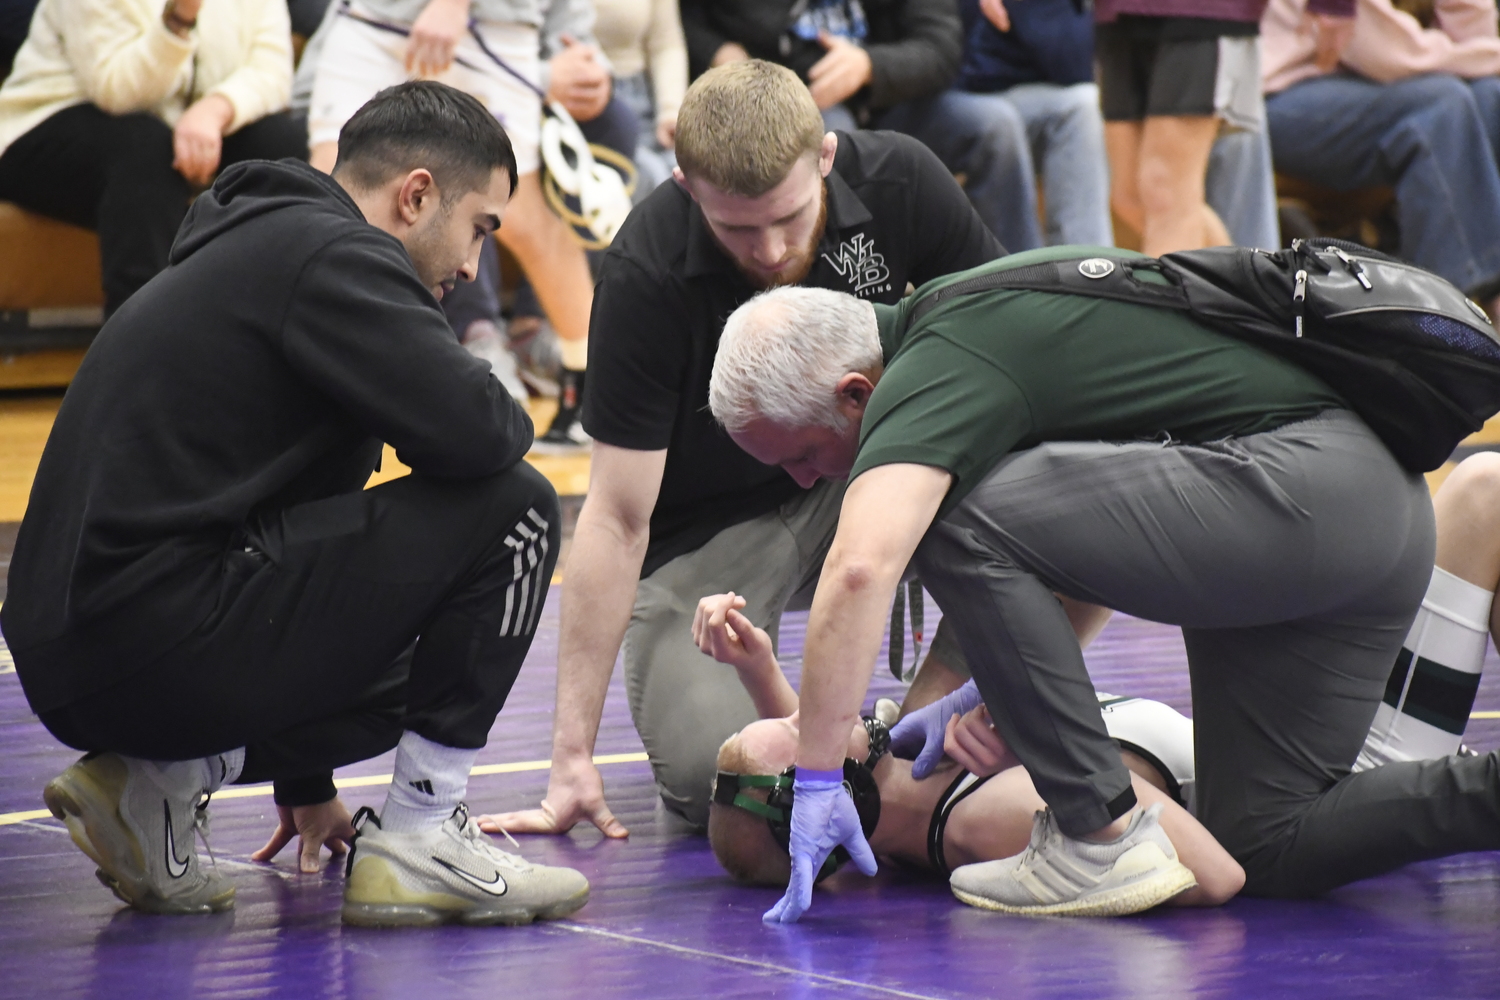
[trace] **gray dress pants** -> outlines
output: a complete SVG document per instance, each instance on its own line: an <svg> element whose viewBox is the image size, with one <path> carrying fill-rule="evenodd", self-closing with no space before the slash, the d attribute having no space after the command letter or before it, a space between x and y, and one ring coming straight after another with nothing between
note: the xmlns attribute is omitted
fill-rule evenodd
<svg viewBox="0 0 1500 1000"><path fill-rule="evenodd" d="M1422 477L1406 474L1357 416L1337 410L1266 433L1202 444L1056 442L1010 456L925 536L916 558L924 583L950 618L998 730L1022 761L1065 832L1076 835L1100 828L1132 804L1128 774L1105 730L1077 641L1052 591L1183 628L1192 681L1199 818L1247 870L1247 892L1263 895L1309 895L1413 861L1462 851L1500 848L1500 762L1495 755L1398 764L1351 774L1393 661L1428 584L1434 555L1433 511Z"/></svg>
<svg viewBox="0 0 1500 1000"><path fill-rule="evenodd" d="M782 611L808 607L837 525L845 484L823 482L785 502L778 510L724 529L701 548L668 562L638 584L636 600L623 645L626 686L632 717L649 757L663 805L695 826L705 827L718 750L723 741L758 717L733 668L702 654L692 640L691 629L697 603L702 596L732 591L746 598L745 616L776 638Z"/></svg>

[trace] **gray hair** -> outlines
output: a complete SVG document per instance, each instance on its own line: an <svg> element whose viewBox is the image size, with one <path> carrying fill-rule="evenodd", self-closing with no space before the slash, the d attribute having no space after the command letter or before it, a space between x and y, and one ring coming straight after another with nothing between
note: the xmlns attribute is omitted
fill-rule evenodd
<svg viewBox="0 0 1500 1000"><path fill-rule="evenodd" d="M873 306L853 296L825 289L789 286L760 293L737 309L727 320L720 340L709 385L709 404L714 417L732 433L739 432L758 417L787 428L819 426L842 432L848 422L836 408L836 386L850 371L873 375L881 370L883 357Z"/></svg>

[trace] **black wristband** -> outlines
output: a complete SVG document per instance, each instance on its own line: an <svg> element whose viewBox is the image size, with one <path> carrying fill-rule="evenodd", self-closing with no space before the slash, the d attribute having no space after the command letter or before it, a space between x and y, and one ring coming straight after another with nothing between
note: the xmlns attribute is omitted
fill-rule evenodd
<svg viewBox="0 0 1500 1000"><path fill-rule="evenodd" d="M274 784L274 798L276 806L291 807L323 804L336 797L337 791L332 778L332 772L323 774L287 779L275 779Z"/></svg>

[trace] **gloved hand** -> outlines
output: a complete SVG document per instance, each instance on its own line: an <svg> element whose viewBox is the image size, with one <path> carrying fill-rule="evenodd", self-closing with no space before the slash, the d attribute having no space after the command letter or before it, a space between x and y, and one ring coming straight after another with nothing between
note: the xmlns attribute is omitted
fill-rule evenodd
<svg viewBox="0 0 1500 1000"><path fill-rule="evenodd" d="M791 875L786 895L762 917L766 923L795 923L809 907L816 875L836 846L844 846L858 869L868 876L877 872L876 861L863 833L857 811L851 798L843 789L843 770L813 771L799 769L795 780L789 844Z"/></svg>
<svg viewBox="0 0 1500 1000"><path fill-rule="evenodd" d="M937 701L913 712L898 722L891 730L891 753L903 759L914 759L912 778L921 780L931 773L943 755L945 729L950 718L955 715L964 715L984 702L972 677L968 682Z"/></svg>

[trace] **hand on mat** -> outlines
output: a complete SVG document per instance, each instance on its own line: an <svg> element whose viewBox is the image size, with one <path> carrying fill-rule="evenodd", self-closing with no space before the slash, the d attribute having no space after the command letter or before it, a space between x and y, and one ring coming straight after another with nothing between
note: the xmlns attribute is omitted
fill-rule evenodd
<svg viewBox="0 0 1500 1000"><path fill-rule="evenodd" d="M335 797L327 802L315 805L291 807L277 806L278 826L265 846L251 855L252 861L269 862L295 837L299 838L299 869L305 873L316 873L323 868L322 848L326 846L334 857L344 856L354 832L349 811L339 798Z"/></svg>
<svg viewBox="0 0 1500 1000"><path fill-rule="evenodd" d="M565 834L581 821L590 821L609 838L624 838L628 836L628 829L615 818L605 802L602 777L590 758L586 757L570 760L555 757L551 769L547 794L539 808L477 817L480 828L488 833L507 832L513 834Z"/></svg>
<svg viewBox="0 0 1500 1000"><path fill-rule="evenodd" d="M984 702L971 678L966 683L937 701L912 712L898 722L891 730L891 750L897 757L914 760L912 777L921 780L930 774L943 755L945 736L950 718L967 713Z"/></svg>
<svg viewBox="0 0 1500 1000"><path fill-rule="evenodd" d="M839 104L853 95L872 78L872 64L868 52L861 46L847 39L820 32L818 41L828 51L808 71L809 89L818 107L825 110Z"/></svg>
<svg viewBox="0 0 1500 1000"><path fill-rule="evenodd" d="M602 113L609 102L611 90L611 78L608 70L598 58L597 50L593 46L579 42L565 34L559 37L563 48L549 61L550 79L547 98L561 104L577 122L591 121Z"/></svg>
<svg viewBox="0 0 1500 1000"><path fill-rule="evenodd" d="M703 653L742 672L758 672L775 669L777 664L771 639L765 631L755 626L739 611L747 605L743 597L730 592L704 597L699 601L692 628L694 641Z"/></svg>
<svg viewBox="0 0 1500 1000"><path fill-rule="evenodd" d="M468 30L469 6L467 0L430 0L413 23L407 43L405 57L405 69L418 78L438 77L452 66L456 46Z"/></svg>
<svg viewBox="0 0 1500 1000"><path fill-rule="evenodd" d="M791 874L786 894L774 907L763 915L763 921L769 923L795 923L811 905L811 895L817 873L834 848L841 845L847 849L853 862L862 873L873 876L877 870L876 860L865 838L853 800L844 789L841 775L837 778L797 778L795 782L789 848L791 859Z"/></svg>
<svg viewBox="0 0 1500 1000"><path fill-rule="evenodd" d="M224 130L234 118L234 108L227 99L217 94L209 94L186 109L173 129L174 168L192 184L206 186L211 182L218 169L222 153L222 138Z"/></svg>
<svg viewBox="0 0 1500 1000"><path fill-rule="evenodd" d="M995 774L1020 763L1002 738L995 732L987 707L982 704L961 716L951 716L947 722L943 744L944 753L972 773L981 777Z"/></svg>

